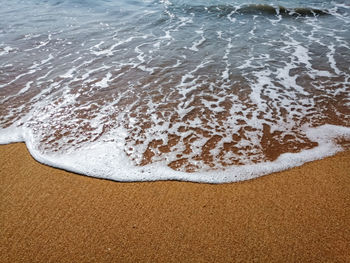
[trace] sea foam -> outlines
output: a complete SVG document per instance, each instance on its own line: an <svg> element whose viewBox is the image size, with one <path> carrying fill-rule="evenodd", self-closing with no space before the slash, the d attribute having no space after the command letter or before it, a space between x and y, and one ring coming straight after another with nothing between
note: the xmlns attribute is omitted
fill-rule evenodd
<svg viewBox="0 0 350 263"><path fill-rule="evenodd" d="M262 5L259 0L243 1L214 0L209 2L201 0L129 1L47 1L39 5L34 1L14 1L4 4L0 12L3 25L0 32L0 143L25 142L32 155L42 163L83 174L120 181L180 180L216 183L240 181L285 169L334 154L342 149L338 142L349 140L350 115L350 79L349 6L342 0L329 2L319 1L267 1ZM47 21L39 17L51 17Z"/></svg>
<svg viewBox="0 0 350 263"><path fill-rule="evenodd" d="M342 150L341 146L336 143L336 139L350 140L350 128L331 125L325 125L314 128L306 128L306 133L309 139L318 143L318 146L308 150L304 150L298 153L286 153L281 155L274 161L250 165L234 166L228 167L227 169L204 172L198 172L190 173L175 171L161 163L155 163L146 165L141 167L133 164L122 149L125 142L123 137L127 135L125 130L117 130L118 134L119 140L112 142L104 141L92 143L77 150L71 151L64 154L43 154L36 147L36 143L31 132L24 129L20 131L12 129L2 130L0 133L0 144L6 144L16 142L25 142L30 153L36 160L44 164L80 174L117 181L146 181L169 180L176 180L209 183L228 183L252 179L264 175L284 170L301 165L305 163L331 156Z"/></svg>

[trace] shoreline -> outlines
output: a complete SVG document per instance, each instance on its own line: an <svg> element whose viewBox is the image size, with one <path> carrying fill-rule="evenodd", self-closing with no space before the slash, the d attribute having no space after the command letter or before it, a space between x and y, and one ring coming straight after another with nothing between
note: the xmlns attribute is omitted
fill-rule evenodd
<svg viewBox="0 0 350 263"><path fill-rule="evenodd" d="M122 183L79 175L40 164L31 157L24 143L0 145L1 192L0 251L4 262L140 262L230 262L234 261L279 262L312 262L316 261L339 262L350 262L350 231L347 227L350 221L350 150L288 170L241 182L222 184L204 184L174 181L136 182Z"/></svg>

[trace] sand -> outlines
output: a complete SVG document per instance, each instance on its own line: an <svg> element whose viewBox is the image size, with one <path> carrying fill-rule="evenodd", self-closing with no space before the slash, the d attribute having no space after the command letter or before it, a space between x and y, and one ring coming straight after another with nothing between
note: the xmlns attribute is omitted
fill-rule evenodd
<svg viewBox="0 0 350 263"><path fill-rule="evenodd" d="M200 184L183 182L120 183L81 176L40 164L31 157L23 143L0 146L1 191L0 246L1 262L185 262L350 262L350 151L332 157L306 164L301 167L239 183L219 185Z"/></svg>

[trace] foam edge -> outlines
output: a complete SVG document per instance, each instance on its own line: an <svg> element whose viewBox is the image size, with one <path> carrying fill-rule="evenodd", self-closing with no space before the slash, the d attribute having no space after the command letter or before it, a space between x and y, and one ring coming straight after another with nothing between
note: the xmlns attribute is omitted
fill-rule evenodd
<svg viewBox="0 0 350 263"><path fill-rule="evenodd" d="M257 164L240 166L233 166L223 170L219 170L204 172L186 173L173 170L163 163L155 163L140 167L133 164L122 150L122 140L115 142L96 142L83 147L78 150L61 154L43 154L36 147L34 136L30 130L9 128L0 131L0 144L7 144L15 142L25 142L28 149L33 158L39 162L44 164L71 172L88 176L123 182L168 180L185 181L214 184L235 182L247 180L299 166L305 163L331 156L343 150L334 140L338 138L343 138L350 141L350 128L341 126L329 125L328 124L313 128L304 127L304 131L310 140L318 143L318 146L298 153L285 153L281 155L273 162L265 162Z"/></svg>

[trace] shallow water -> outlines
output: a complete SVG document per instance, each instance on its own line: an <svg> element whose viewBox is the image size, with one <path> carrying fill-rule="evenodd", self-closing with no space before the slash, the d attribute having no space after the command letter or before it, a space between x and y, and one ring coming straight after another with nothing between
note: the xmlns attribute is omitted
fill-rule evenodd
<svg viewBox="0 0 350 263"><path fill-rule="evenodd" d="M0 127L0 143L25 141L33 156L41 162L88 175L118 180L148 180L171 179L213 182L227 182L247 179L300 164L335 153L342 149L337 142L350 140L350 4L346 1L186 1L170 0L156 1L58 0L0 1Z"/></svg>

